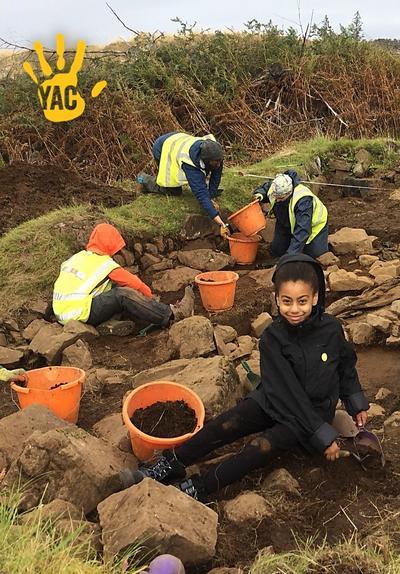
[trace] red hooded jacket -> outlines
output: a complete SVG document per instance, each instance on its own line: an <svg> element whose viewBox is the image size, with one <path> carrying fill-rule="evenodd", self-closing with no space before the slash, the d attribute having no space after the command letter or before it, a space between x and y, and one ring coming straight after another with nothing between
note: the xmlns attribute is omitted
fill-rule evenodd
<svg viewBox="0 0 400 574"><path fill-rule="evenodd" d="M110 224L106 223L101 223L95 227L90 236L86 249L95 253L102 255L108 255L112 257L126 245L124 240L118 230ZM136 276L121 267L110 272L108 276L111 281L116 284L125 287L130 287L140 292L147 297L151 297L152 293L150 288Z"/></svg>

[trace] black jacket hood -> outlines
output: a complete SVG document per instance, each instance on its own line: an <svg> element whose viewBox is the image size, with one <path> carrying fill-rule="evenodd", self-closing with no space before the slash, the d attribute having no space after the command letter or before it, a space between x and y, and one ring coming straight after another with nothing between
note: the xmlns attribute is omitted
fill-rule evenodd
<svg viewBox="0 0 400 574"><path fill-rule="evenodd" d="M322 267L316 260L309 256L304 254L295 254L291 255L287 254L289 255L284 255L278 260L276 268L272 278L272 282L274 283L277 270L284 265L288 263L295 262L302 262L312 264L317 274L319 285L318 298L318 302L316 306L320 315L325 311L325 278Z"/></svg>

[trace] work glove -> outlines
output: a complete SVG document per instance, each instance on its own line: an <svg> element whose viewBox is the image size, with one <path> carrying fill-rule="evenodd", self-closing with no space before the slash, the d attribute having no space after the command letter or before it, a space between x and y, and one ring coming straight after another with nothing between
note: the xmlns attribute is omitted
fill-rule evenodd
<svg viewBox="0 0 400 574"><path fill-rule="evenodd" d="M228 225L226 224L224 224L220 226L220 230L219 231L220 235L223 239L227 239L227 238L230 234L230 230Z"/></svg>
<svg viewBox="0 0 400 574"><path fill-rule="evenodd" d="M260 202L263 201L264 197L262 193L258 192L255 192L253 195L253 201L257 200L258 201Z"/></svg>
<svg viewBox="0 0 400 574"><path fill-rule="evenodd" d="M9 370L5 368L0 368L0 382L11 382L14 380L20 380L20 381L24 380L23 374L25 373L25 369L19 369Z"/></svg>

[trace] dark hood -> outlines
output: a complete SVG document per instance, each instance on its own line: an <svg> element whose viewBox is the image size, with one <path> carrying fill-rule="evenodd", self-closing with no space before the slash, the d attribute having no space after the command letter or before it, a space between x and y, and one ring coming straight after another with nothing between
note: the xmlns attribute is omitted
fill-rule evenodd
<svg viewBox="0 0 400 574"><path fill-rule="evenodd" d="M272 282L275 283L275 275L277 270L282 266L288 263L293 262L305 262L313 265L318 277L319 285L318 298L318 302L316 307L321 315L325 309L325 278L322 267L316 260L309 256L304 254L295 254L293 255L284 255L278 260L277 264L276 269L272 278Z"/></svg>

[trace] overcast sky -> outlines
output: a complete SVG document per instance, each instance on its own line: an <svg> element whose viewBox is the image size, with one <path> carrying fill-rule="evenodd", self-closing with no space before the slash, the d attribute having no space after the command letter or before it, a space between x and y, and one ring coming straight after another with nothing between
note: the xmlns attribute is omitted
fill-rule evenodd
<svg viewBox="0 0 400 574"><path fill-rule="evenodd" d="M299 7L301 21L304 27L311 19L318 24L327 13L332 25L338 30L339 23L348 24L358 9L364 25L364 34L367 39L380 37L400 38L400 12L398 0L335 0L331 2L324 2L313 0L227 0L197 0L193 2L186 0L109 0L110 4L124 22L131 28L143 31L153 31L157 29L170 33L177 31L177 24L170 21L176 16L190 23L197 21L198 29L223 29L231 27L239 30L243 28L244 23L254 18L265 23L272 19L274 23L281 27L299 24ZM55 0L0 0L0 37L14 43L30 46L36 40L40 40L48 47L53 47L55 34L59 32L65 33L69 46L80 37L90 44L105 44L115 40L128 38L132 35L121 25L110 11L104 0L70 0L59 2Z"/></svg>

